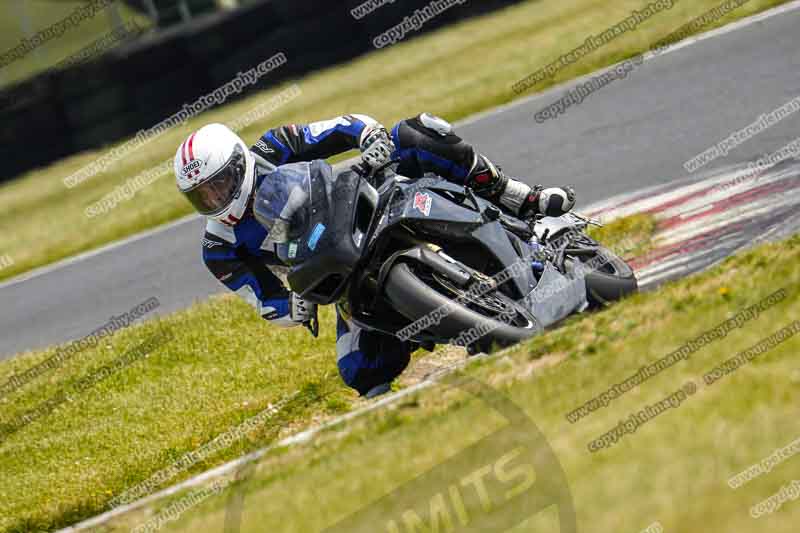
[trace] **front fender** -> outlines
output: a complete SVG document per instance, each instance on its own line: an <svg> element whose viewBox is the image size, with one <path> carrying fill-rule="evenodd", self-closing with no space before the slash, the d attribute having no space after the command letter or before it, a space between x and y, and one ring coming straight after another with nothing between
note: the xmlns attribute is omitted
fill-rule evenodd
<svg viewBox="0 0 800 533"><path fill-rule="evenodd" d="M378 280L378 285L383 288L386 278L394 265L399 261L413 260L426 265L443 275L455 283L460 286L464 286L469 282L472 277L470 273L457 265L446 260L437 253L439 247L431 244L416 246L407 250L398 251L388 258L381 267Z"/></svg>

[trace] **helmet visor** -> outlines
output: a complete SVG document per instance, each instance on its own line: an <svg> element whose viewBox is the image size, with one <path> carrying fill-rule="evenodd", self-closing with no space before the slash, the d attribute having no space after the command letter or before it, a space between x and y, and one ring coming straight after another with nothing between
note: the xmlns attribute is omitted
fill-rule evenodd
<svg viewBox="0 0 800 533"><path fill-rule="evenodd" d="M220 170L206 180L185 192L186 196L199 213L205 215L213 215L223 212L233 201L239 192L246 173L246 160L243 148L237 144L230 158Z"/></svg>
<svg viewBox="0 0 800 533"><path fill-rule="evenodd" d="M270 240L278 244L287 243L306 233L309 222L309 211L312 195L310 183L311 179L308 164L283 165L266 176L256 195L254 206L254 214L256 218L269 232Z"/></svg>

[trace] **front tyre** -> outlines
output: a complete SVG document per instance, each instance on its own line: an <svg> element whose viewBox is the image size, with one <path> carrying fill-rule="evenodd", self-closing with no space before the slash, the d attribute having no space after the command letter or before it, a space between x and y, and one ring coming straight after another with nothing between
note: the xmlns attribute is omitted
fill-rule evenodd
<svg viewBox="0 0 800 533"><path fill-rule="evenodd" d="M438 313L438 323L429 325L426 331L440 338L440 342L454 342L457 338L470 339L479 334L479 343L484 346L495 344L507 346L532 337L540 330L540 326L528 317L514 310L511 299L495 291L458 302L457 298L466 292L442 279L422 265L405 263L399 263L392 267L385 284L385 293L393 308L412 322L435 315L446 304L451 312L445 315ZM502 315L507 321L496 318Z"/></svg>

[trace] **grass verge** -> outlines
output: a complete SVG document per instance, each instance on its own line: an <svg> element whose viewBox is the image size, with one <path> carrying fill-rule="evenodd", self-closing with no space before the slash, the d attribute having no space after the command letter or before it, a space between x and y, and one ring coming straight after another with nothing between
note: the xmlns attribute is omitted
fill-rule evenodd
<svg viewBox="0 0 800 533"><path fill-rule="evenodd" d="M588 235L618 255L626 259L643 256L651 250L653 243L653 238L657 229L657 220L650 214L642 213L616 220L601 227L589 226Z"/></svg>
<svg viewBox="0 0 800 533"><path fill-rule="evenodd" d="M101 9L92 17L82 20L75 26L70 26L63 34L44 43L24 56L0 69L0 88L4 87L42 72L54 65L78 53L98 40L105 37L114 44L119 40L108 37L114 29L111 10L117 8L122 24L133 24L145 30L153 24L145 17L135 12L122 2L117 2L112 7ZM29 37L69 17L76 9L87 4L82 0L38 0L26 2L4 1L0 7L0 55L19 45L22 39Z"/></svg>
<svg viewBox="0 0 800 533"><path fill-rule="evenodd" d="M0 447L0 531L47 531L102 512L111 498L257 414L298 392L275 416L220 451L170 479L167 484L268 443L309 422L315 416L347 410L354 398L339 382L332 350L335 343L333 313L322 313L322 335L314 340L305 331L272 328L235 296L215 297L186 311L117 332L95 348L84 349L58 369L47 373L0 400ZM100 375L101 370L160 332L173 338L87 389L85 378ZM54 350L16 357L0 364L0 382L4 383L15 373L34 366L53 354ZM63 394L69 398L48 409L46 402Z"/></svg>
<svg viewBox="0 0 800 533"><path fill-rule="evenodd" d="M720 454L713 472L700 471L695 493L709 499L714 494L738 500L740 493L725 493L724 473L755 461L760 452L800 431L790 414L797 400L790 355L800 344L789 342L678 410L648 424L614 449L592 456L585 443L611 428L633 408L662 397L665 392L799 316L800 237L728 260L712 272L670 285L660 293L639 295L604 312L569 319L565 326L512 350L507 356L482 363L472 371L521 405L548 437L568 473L583 521L597 513L610 522L614 497L626 502L624 517L631 530L646 510L684 532L696 517L667 507L692 503L684 493L666 493L670 478L685 483L701 459ZM324 308L321 338L313 340L305 331L272 329L234 296L222 296L162 319L122 330L0 400L0 531L48 531L103 512L112 499L286 397L293 399L262 424L227 446L163 481L159 489L363 403L341 384L335 365L333 315ZM262 523L251 513L276 513L265 520L277 531L316 529L420 472L497 426L498 420L465 399L432 392L379 415L327 433L319 443L274 453L261 465L248 491L246 523ZM564 417L565 413L733 313L781 287L788 289L786 299L756 320L627 395L624 399L572 425ZM98 382L88 380L160 331L173 338ZM0 362L0 384L48 358L54 349ZM221 521L219 498L214 498L198 520ZM319 515L299 512L315 494L321 498ZM607 228L628 228L635 239L644 224L618 221ZM664 498L648 502L636 483L643 483ZM69 399L44 412L41 407L63 392ZM41 413L13 432L6 431L32 413ZM419 357L407 374L423 378ZM139 514L122 519L128 527L144 518ZM435 353L426 359L453 358L451 353ZM340 494L347 494L347 505L336 504ZM550 369L542 363L568 360ZM197 523L179 526L197 531Z"/></svg>
<svg viewBox="0 0 800 533"><path fill-rule="evenodd" d="M298 80L303 95L240 133L250 143L270 127L289 122L301 123L353 112L371 114L387 124L428 109L453 121L517 98L510 86L584 42L587 36L605 30L647 4L640 0L620 0L612 4L598 0L568 0L564 1L530 1L414 39ZM286 87L280 86L205 113L125 157L103 173L70 190L64 186L61 180L104 154L106 150L86 152L28 173L0 188L0 254L8 257L0 271L1 279L62 259L178 218L190 212L190 206L177 192L168 172L105 215L87 219L83 210L132 178L173 156L174 150L190 131L208 122L229 122L261 104ZM682 25L718 5L720 0L683 1L559 72L536 90L580 76L641 52ZM781 0L753 0L698 31L705 31L785 2ZM476 68L475 57L481 57L480 68Z"/></svg>
<svg viewBox="0 0 800 533"><path fill-rule="evenodd" d="M728 260L707 273L670 284L657 293L640 294L602 312L570 319L564 327L469 367L468 374L488 384L523 409L543 433L564 470L573 499L580 532L641 531L657 521L665 531L697 532L720 531L790 533L800 520L800 502L789 500L776 512L753 519L750 509L800 476L800 460L789 457L764 474L734 490L727 480L800 437L800 424L796 415L800 374L796 359L800 337L792 337L710 386L702 376L731 357L800 318L800 235L787 241L766 245ZM362 531L412 531L403 522L414 523L414 514L379 499L420 476L506 426L507 422L485 403L486 399L433 387L390 407L324 432L311 442L270 454L259 462L247 481L236 485L243 498L242 533L261 531L318 531L372 504L379 517ZM787 292L780 302L675 364L573 424L564 416L572 410L781 288ZM486 514L476 490L469 492L459 470L442 473L430 486L416 485L421 498L412 508L423 523L432 526L432 513L439 517L441 530L464 517L475 522ZM586 446L632 414L667 397L691 380L698 390L674 409L667 410L608 448L592 454ZM170 531L223 530L228 492L200 503L164 529ZM523 470L516 470L516 478L498 486L484 465L496 464L496 457L480 456L472 463L474 472L483 471L492 512L499 510L506 490L519 484ZM559 531L553 507L531 517L513 531ZM170 502L164 501L114 521L108 531L120 531L149 519ZM455 507L449 487L458 487L463 498L461 510ZM517 442L529 442L533 436L520 431ZM426 489L445 498L427 500Z"/></svg>

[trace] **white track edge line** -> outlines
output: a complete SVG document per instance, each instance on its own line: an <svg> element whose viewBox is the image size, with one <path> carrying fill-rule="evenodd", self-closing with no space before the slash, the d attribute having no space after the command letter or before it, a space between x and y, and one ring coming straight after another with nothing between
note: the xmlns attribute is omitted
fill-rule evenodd
<svg viewBox="0 0 800 533"><path fill-rule="evenodd" d="M23 273L10 279L0 283L0 290L29 280L72 265L112 250L172 229L183 224L189 223L202 216L194 213L178 219L112 242L95 249L84 252L74 256L63 259L51 264L45 265Z"/></svg>
<svg viewBox="0 0 800 533"><path fill-rule="evenodd" d="M800 0L794 0L790 2L750 16L709 31L692 36L666 47L658 52L646 51L643 55L644 60L648 61L708 39L723 35L778 15L795 10L800 9ZM603 72L609 71L622 64L624 60L617 63L586 74L578 78L574 78L541 92L533 94L476 114L457 122L456 125L462 126L470 124L479 120L514 108L563 90L587 80Z"/></svg>
<svg viewBox="0 0 800 533"><path fill-rule="evenodd" d="M287 437L278 443L255 451L245 456L188 479L183 482L127 505L119 507L98 516L61 530L66 533L101 524L109 519L137 508L158 498L171 495L184 488L193 486L216 475L220 475L261 457L274 448L290 446L297 442L304 442L323 430L334 426L395 402L405 396L434 384L438 378L482 357L472 357L462 364L450 367L437 376L402 390L374 403L336 418L321 426L309 429L294 436ZM788 3L730 24L671 45L657 54L649 52L645 55L645 61L713 37L725 34L786 12L800 9L800 0L794 0ZM590 77L595 74L589 74L552 88L544 93L538 93L475 115L455 124L462 126L505 111ZM198 218L200 215L191 215L180 220L139 235L133 236L95 251L83 255L82 259L109 249L147 236L187 221L192 218ZM617 65L613 65L595 72L609 70ZM0 284L1 289L11 282ZM501 356L502 352L492 356L495 358ZM80 260L76 256L72 262ZM49 267L54 270L56 265Z"/></svg>
<svg viewBox="0 0 800 533"><path fill-rule="evenodd" d="M84 260L115 248L162 232L201 216L193 214L135 235L111 243L97 249L86 252L50 265L43 266L1 283L0 289L31 279ZM720 36L780 14L800 9L800 0L794 0L786 4L781 5L710 31L685 39L669 46L657 53L649 51L643 54L645 62L713 37ZM528 103L538 98L542 98L591 78L601 72L611 70L623 62L615 64L573 79L553 87L543 92L530 95L476 114L456 122L455 126L464 126ZM653 188L666 185L666 184L654 186Z"/></svg>
<svg viewBox="0 0 800 533"><path fill-rule="evenodd" d="M125 505L117 507L97 516L60 530L59 533L69 533L100 525L116 517L138 509L149 503L175 494L185 489L193 487L232 472L244 465L257 460L273 450L306 442L319 433L335 426L399 401L405 397L425 389L437 383L441 378L451 374L457 370L466 367L475 361L489 357L485 354L480 354L458 362L438 370L421 382L386 396L372 403L291 436L286 437L280 441L235 459L155 493ZM500 357L510 348L492 355L493 359Z"/></svg>

